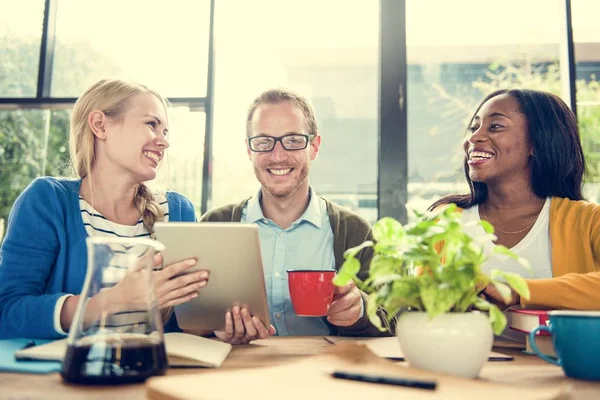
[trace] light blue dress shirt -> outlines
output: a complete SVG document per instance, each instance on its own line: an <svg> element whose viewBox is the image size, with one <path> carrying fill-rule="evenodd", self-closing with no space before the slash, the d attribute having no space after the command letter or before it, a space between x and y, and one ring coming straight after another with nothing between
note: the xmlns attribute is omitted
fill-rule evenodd
<svg viewBox="0 0 600 400"><path fill-rule="evenodd" d="M294 311L291 302L288 285L287 270L292 269L320 269L335 270L335 260L333 248L334 238L324 200L317 196L310 187L310 200L307 208L303 215L299 218L287 229L283 229L271 220L264 217L260 204L261 190L255 196L250 199L242 211L241 222L258 224L269 310L271 314L271 320L279 336L298 335L329 335L329 329L321 317L298 317Z"/></svg>

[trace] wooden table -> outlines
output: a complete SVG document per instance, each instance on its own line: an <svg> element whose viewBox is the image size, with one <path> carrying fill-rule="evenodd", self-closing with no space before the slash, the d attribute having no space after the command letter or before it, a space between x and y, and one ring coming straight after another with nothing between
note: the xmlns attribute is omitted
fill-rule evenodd
<svg viewBox="0 0 600 400"><path fill-rule="evenodd" d="M0 373L0 399L23 400L32 399L145 399L145 389L143 384L116 386L76 386L64 384L58 374L39 375L7 373ZM254 342L249 345L235 346L220 370L246 368L252 368L289 362L320 353L331 345L321 337L275 337ZM549 365L537 357L523 355L516 349L499 348L498 351L515 356L512 362L488 362L482 371L481 379L492 379L496 381L511 381L516 376L541 384L549 380L561 380L565 379L560 368ZM600 399L600 382L596 383L581 381L569 380L573 386L570 399L582 400ZM199 373L215 370L203 369L170 369L167 375Z"/></svg>

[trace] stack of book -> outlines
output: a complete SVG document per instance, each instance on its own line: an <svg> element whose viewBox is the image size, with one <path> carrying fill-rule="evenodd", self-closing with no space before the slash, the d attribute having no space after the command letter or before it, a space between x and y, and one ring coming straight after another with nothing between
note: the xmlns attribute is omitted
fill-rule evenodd
<svg viewBox="0 0 600 400"><path fill-rule="evenodd" d="M516 309L511 311L511 320L510 329L522 332L526 334L526 347L525 351L528 353L535 354L531 346L529 334L533 330L540 325L547 325L549 321L548 312L550 310L532 310ZM545 331L539 331L536 335L536 344L541 352L547 355L556 356L552 341L551 335Z"/></svg>

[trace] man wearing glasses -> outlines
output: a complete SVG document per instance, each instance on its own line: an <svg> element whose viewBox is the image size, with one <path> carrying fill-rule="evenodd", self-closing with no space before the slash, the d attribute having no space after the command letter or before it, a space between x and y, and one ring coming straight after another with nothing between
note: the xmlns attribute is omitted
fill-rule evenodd
<svg viewBox="0 0 600 400"><path fill-rule="evenodd" d="M258 223L269 307L274 327L268 328L253 322L248 310L235 307L226 316L226 329L215 333L220 338L231 343L244 343L276 333L280 335L325 335L334 334L360 336L376 336L383 335L368 320L365 313L366 296L353 283L337 289L327 317L299 317L294 312L289 295L286 270L291 269L325 269L338 270L344 261L343 251L373 238L370 225L355 213L316 195L308 180L311 165L318 155L321 139L312 107L305 98L287 90L269 90L257 97L248 111L246 127L247 152L261 187L256 195L239 203L220 207L206 213L200 221L217 221L248 222ZM360 254L362 278L365 278L372 253L369 248Z"/></svg>

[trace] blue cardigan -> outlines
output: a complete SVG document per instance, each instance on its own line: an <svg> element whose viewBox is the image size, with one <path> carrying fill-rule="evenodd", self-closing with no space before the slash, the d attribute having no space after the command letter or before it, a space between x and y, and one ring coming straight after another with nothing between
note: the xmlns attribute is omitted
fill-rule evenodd
<svg viewBox="0 0 600 400"><path fill-rule="evenodd" d="M11 211L5 239L0 250L0 339L20 337L59 339L63 336L54 330L53 320L56 301L63 295L81 293L86 273L87 263L86 231L82 221L79 203L80 180L73 180L44 177L36 179L20 194ZM176 192L166 192L169 209L169 221L196 221L194 207L188 199ZM166 330L178 328L173 317L167 325Z"/></svg>

